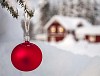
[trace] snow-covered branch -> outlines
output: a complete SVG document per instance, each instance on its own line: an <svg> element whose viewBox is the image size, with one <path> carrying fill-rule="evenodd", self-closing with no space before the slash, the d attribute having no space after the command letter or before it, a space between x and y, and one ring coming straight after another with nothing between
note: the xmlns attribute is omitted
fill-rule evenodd
<svg viewBox="0 0 100 76"><path fill-rule="evenodd" d="M18 10L16 5L17 5L18 2L19 4L19 5L23 6L21 7L24 8L24 13L28 13L27 14L30 18L33 17L34 11L34 10L35 9L31 8L30 4L31 5L29 1L30 0L0 0L1 6L4 8L8 8L6 9L10 11L10 15L11 13L13 17L18 18L19 14L18 16Z"/></svg>
<svg viewBox="0 0 100 76"><path fill-rule="evenodd" d="M24 12L27 13L27 14L30 18L33 17L34 11L33 7L32 9L31 6L31 2L30 4L29 0L17 0L18 3L19 1L19 6L20 4L23 8L24 6Z"/></svg>
<svg viewBox="0 0 100 76"><path fill-rule="evenodd" d="M15 7L15 2L12 0L4 0L1 2L1 6L4 8L8 8L6 9L10 11L10 15L11 13L13 17L18 18L18 10L16 6Z"/></svg>

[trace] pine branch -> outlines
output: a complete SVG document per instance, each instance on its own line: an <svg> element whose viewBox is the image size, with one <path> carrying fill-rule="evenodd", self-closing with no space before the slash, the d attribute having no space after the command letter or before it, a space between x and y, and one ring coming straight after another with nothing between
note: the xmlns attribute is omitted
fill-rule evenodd
<svg viewBox="0 0 100 76"><path fill-rule="evenodd" d="M33 17L33 13L34 15L33 11L28 9L26 5L25 6L24 10L26 14L27 13L30 18Z"/></svg>
<svg viewBox="0 0 100 76"><path fill-rule="evenodd" d="M10 15L11 13L14 18L18 18L19 14L18 16L18 10L14 10L13 6L10 6L7 1L3 0L1 3L2 8L8 8L6 9L10 11Z"/></svg>
<svg viewBox="0 0 100 76"><path fill-rule="evenodd" d="M33 17L34 11L31 10L33 9L29 10L29 9L25 3L25 1L23 0L17 0L18 3L19 1L19 5L20 5L24 8L24 12L28 14L27 15L31 18Z"/></svg>
<svg viewBox="0 0 100 76"><path fill-rule="evenodd" d="M2 8L8 8L6 9L10 11L10 15L11 13L14 18L18 18L19 14L18 16L18 8L16 11L12 5L9 5L8 1L6 0L0 0ZM27 6L27 4L25 4L25 0L18 0L16 1L20 4L18 5L22 5L20 6L24 8L24 12L28 14L27 15L31 18L33 17L34 11L30 10Z"/></svg>
<svg viewBox="0 0 100 76"><path fill-rule="evenodd" d="M19 1L19 6L20 4L23 8L24 6L24 2L26 1L22 0L17 0L18 3Z"/></svg>

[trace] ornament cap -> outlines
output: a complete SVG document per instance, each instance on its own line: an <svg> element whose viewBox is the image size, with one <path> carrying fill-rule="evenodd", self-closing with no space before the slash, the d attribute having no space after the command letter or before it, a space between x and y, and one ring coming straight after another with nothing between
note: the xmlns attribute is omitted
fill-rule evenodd
<svg viewBox="0 0 100 76"><path fill-rule="evenodd" d="M31 43L29 41L25 41L25 43Z"/></svg>

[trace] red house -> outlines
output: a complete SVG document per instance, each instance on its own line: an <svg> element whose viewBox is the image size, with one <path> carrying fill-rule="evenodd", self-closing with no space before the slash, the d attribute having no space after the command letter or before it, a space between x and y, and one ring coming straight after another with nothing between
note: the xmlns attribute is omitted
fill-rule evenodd
<svg viewBox="0 0 100 76"><path fill-rule="evenodd" d="M56 15L56 16L53 17L49 20L51 21L48 21L44 28L45 29L47 33L47 38L48 36L47 40L50 42L51 41L56 41L57 42L63 40L65 37L66 36L70 33L73 33L74 36L74 30L80 27L89 26L91 26L91 24L84 19L83 18L69 17Z"/></svg>
<svg viewBox="0 0 100 76"><path fill-rule="evenodd" d="M80 28L76 30L76 34L78 39L83 39L87 40L87 41L92 43L96 43L100 42L100 25L96 26L94 26L88 27Z"/></svg>

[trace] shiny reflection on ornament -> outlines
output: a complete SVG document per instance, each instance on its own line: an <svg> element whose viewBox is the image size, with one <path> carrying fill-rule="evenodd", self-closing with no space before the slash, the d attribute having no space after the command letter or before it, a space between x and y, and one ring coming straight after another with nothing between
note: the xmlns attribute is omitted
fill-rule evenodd
<svg viewBox="0 0 100 76"><path fill-rule="evenodd" d="M21 50L20 51L19 49L20 53L18 52L16 53L16 57L19 57L20 58L24 56L25 54L25 52Z"/></svg>

